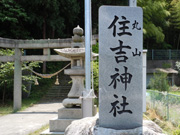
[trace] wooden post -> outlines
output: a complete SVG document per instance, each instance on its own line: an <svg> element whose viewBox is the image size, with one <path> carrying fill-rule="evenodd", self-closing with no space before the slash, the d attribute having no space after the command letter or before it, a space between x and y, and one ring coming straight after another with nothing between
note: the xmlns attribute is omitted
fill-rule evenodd
<svg viewBox="0 0 180 135"><path fill-rule="evenodd" d="M16 111L20 109L21 109L22 101L22 89L21 91L22 85L22 71L21 69L22 65L21 61L21 57L22 53L21 55L21 50L17 48L15 48L15 62L14 66L15 64L14 75L14 97L13 101L14 99L14 103L13 107L14 111Z"/></svg>

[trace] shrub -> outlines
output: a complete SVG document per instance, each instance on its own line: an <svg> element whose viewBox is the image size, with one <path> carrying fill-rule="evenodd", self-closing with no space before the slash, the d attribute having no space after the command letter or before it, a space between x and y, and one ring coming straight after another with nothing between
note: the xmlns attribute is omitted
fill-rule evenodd
<svg viewBox="0 0 180 135"><path fill-rule="evenodd" d="M153 78L150 79L150 81L149 85L151 89L156 89L160 91L169 91L170 86L169 85L167 78L167 74L162 72L157 72L156 74L155 72Z"/></svg>
<svg viewBox="0 0 180 135"><path fill-rule="evenodd" d="M179 129L174 130L173 133L173 135L180 135L180 134L180 124L178 128L179 128Z"/></svg>

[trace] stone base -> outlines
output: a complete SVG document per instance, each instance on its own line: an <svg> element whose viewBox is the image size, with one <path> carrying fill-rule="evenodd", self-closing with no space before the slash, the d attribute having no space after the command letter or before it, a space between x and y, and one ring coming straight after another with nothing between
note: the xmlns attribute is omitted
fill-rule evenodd
<svg viewBox="0 0 180 135"><path fill-rule="evenodd" d="M82 110L81 108L60 108L58 111L58 118L51 120L50 119L49 126L50 128L47 130L41 133L41 135L64 135L64 132L67 127L72 123L72 121L80 119L83 117ZM95 105L93 109L94 111L94 115L95 115L97 111L97 107Z"/></svg>
<svg viewBox="0 0 180 135"><path fill-rule="evenodd" d="M50 132L50 130L48 129L44 131L40 134L43 135L64 135L64 132Z"/></svg>
<svg viewBox="0 0 180 135"><path fill-rule="evenodd" d="M76 120L78 119L56 119L54 120L50 120L49 124L50 132L64 132L68 125L69 126L70 125L72 121Z"/></svg>
<svg viewBox="0 0 180 135"><path fill-rule="evenodd" d="M68 108L77 107L81 107L82 102L81 99L77 98L67 98L62 101L64 102L62 102L64 107Z"/></svg>
<svg viewBox="0 0 180 135"><path fill-rule="evenodd" d="M82 114L82 109L80 108L64 108L64 107L58 110L58 119L65 119L69 118L74 119L80 119L84 116Z"/></svg>
<svg viewBox="0 0 180 135"><path fill-rule="evenodd" d="M166 135L164 134L163 134L162 130L158 125L151 121L145 120L143 121L143 125L144 126L133 129L123 130L115 130L115 129L99 127L98 122L99 119L98 116L97 114L96 117L89 117L74 121L66 128L65 135L143 135Z"/></svg>

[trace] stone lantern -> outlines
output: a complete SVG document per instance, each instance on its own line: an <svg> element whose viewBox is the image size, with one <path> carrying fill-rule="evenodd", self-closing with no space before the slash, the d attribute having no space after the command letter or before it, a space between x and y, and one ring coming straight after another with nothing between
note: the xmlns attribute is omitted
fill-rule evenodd
<svg viewBox="0 0 180 135"><path fill-rule="evenodd" d="M66 75L70 75L70 76L72 79L72 86L70 91L68 94L68 98L67 98L63 100L63 105L68 108L70 107L77 106L81 106L81 99L78 98L81 96L84 89L85 69L85 51L84 44L83 29L78 26L72 30L74 35L72 38L73 42L71 45L71 48L59 49L55 49L55 50L58 54L67 58L71 59L71 68L69 69L64 70L64 72Z"/></svg>
<svg viewBox="0 0 180 135"><path fill-rule="evenodd" d="M45 131L44 134L64 134L65 129L70 125L73 120L79 119L83 117L81 105L81 101L80 97L85 89L84 87L85 71L85 51L84 44L83 29L78 26L72 30L74 35L72 38L73 42L71 44L71 48L58 49L54 49L58 54L65 57L70 59L71 61L71 68L69 69L64 70L64 73L72 78L72 86L69 93L68 94L68 98L64 99L62 103L63 103L64 107L58 109L58 119L56 119L50 120L49 129L46 133ZM96 113L96 106L94 106L93 109L93 115L97 114ZM97 54L92 53L92 56L97 56Z"/></svg>

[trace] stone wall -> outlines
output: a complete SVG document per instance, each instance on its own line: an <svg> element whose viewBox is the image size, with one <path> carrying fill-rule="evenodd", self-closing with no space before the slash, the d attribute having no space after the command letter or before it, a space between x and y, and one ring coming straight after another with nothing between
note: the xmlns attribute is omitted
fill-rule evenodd
<svg viewBox="0 0 180 135"><path fill-rule="evenodd" d="M147 69L158 68L165 68L165 66L169 65L172 67L170 68L176 69L175 64L177 60L147 60Z"/></svg>

